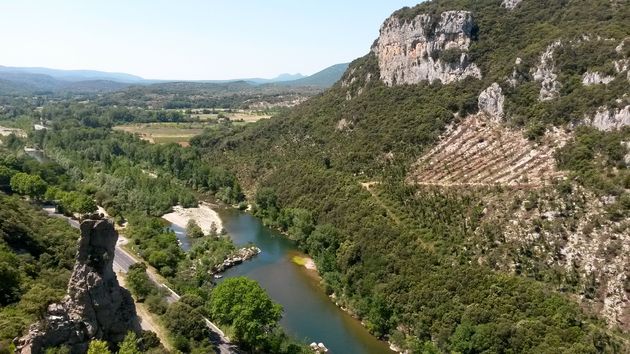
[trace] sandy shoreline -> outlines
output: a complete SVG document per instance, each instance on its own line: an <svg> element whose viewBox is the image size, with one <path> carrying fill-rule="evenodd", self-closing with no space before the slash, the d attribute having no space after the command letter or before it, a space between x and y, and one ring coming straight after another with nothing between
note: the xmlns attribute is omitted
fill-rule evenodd
<svg viewBox="0 0 630 354"><path fill-rule="evenodd" d="M178 206L173 207L173 212L163 215L162 218L182 228L186 228L187 224L190 219L194 220L206 234L208 234L213 223L216 225L217 231L219 234L223 229L223 225L218 213L205 204L201 203L197 208L185 208Z"/></svg>
<svg viewBox="0 0 630 354"><path fill-rule="evenodd" d="M309 270L317 271L317 268L315 263L313 259L307 256L303 255L296 255L292 257L293 264L294 263L304 267Z"/></svg>

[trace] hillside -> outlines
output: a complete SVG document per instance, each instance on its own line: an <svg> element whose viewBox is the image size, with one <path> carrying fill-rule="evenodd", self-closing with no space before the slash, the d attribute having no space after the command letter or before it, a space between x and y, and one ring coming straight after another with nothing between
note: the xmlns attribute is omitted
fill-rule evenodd
<svg viewBox="0 0 630 354"><path fill-rule="evenodd" d="M3 73L26 74L36 74L49 76L55 79L63 81L101 81L101 80L118 82L123 83L136 83L146 81L141 77L124 73L115 73L91 70L64 70L39 67L14 67L0 66L0 72Z"/></svg>
<svg viewBox="0 0 630 354"><path fill-rule="evenodd" d="M0 81L4 84L0 84L0 94L5 95L37 95L57 93L57 94L72 93L89 93L110 92L119 90L129 86L129 84L115 81L105 80L77 80L69 81L55 78L49 75L43 74L24 72L13 72L0 70Z"/></svg>
<svg viewBox="0 0 630 354"><path fill-rule="evenodd" d="M331 66L309 76L289 81L284 82L283 84L291 86L313 86L317 87L328 88L334 85L342 76L348 67L349 63L343 63Z"/></svg>
<svg viewBox="0 0 630 354"><path fill-rule="evenodd" d="M630 203L627 143L630 139L629 88L630 5L622 1L562 1L435 0L397 11L385 21L369 54L353 62L336 85L281 116L221 135L215 133L192 140L193 149L200 149L207 161L234 170L256 206L254 211L269 225L285 231L315 258L328 293L362 319L370 331L414 352L515 352L522 353L627 352L630 315L628 264ZM301 227L312 219L314 228Z"/></svg>

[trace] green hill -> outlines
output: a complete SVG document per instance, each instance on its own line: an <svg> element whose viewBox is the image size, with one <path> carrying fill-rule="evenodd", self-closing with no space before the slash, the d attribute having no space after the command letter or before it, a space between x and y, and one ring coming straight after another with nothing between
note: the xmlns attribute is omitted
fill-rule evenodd
<svg viewBox="0 0 630 354"><path fill-rule="evenodd" d="M387 20L369 55L352 62L340 81L330 89L285 114L225 134L211 133L191 141L210 163L222 165L236 172L255 205L255 213L271 226L284 230L315 258L328 292L362 319L374 334L386 337L400 347L416 352L499 352L532 353L625 352L628 343L607 331L608 326L628 331L628 294L627 257L620 248L627 241L630 181L622 142L630 139L623 112L627 106L628 72L622 66L628 59L630 6L624 1L506 1L436 0L400 10ZM446 156L447 160L430 166L431 156ZM550 170L537 169L532 159L549 164ZM514 142L515 154L502 146ZM594 84L584 79L595 75ZM499 160L502 169L492 168Z"/></svg>
<svg viewBox="0 0 630 354"><path fill-rule="evenodd" d="M317 87L328 88L334 85L341 77L348 67L349 63L344 63L340 64L337 64L324 69L312 75L302 78L295 80L283 82L283 84L290 86L313 86Z"/></svg>

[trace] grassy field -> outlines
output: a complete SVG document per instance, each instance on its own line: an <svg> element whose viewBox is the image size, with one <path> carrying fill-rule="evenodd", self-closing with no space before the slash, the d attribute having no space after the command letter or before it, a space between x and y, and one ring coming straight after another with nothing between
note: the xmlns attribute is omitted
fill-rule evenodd
<svg viewBox="0 0 630 354"><path fill-rule="evenodd" d="M201 134L206 129L213 129L217 124L223 120L228 120L235 125L242 125L252 123L262 119L266 119L272 116L264 112L257 111L231 110L232 111L217 109L213 110L207 109L193 109L191 110L178 110L186 114L191 121L178 123L142 123L121 125L113 127L114 130L127 132L138 135L140 138L156 144L177 143L183 146L187 146L190 139L195 136Z"/></svg>
<svg viewBox="0 0 630 354"><path fill-rule="evenodd" d="M161 144L168 143L177 143L184 146L187 146L188 142L192 137L200 134L207 128L211 128L215 124L201 123L142 123L138 124L134 124L122 125L113 127L114 130L123 131L139 135L141 139L143 139L153 143Z"/></svg>

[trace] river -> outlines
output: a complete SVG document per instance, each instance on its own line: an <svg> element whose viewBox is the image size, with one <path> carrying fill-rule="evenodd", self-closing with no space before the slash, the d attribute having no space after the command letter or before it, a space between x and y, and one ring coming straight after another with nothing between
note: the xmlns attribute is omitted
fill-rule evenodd
<svg viewBox="0 0 630 354"><path fill-rule="evenodd" d="M255 280L267 291L274 301L282 305L284 310L281 324L290 335L307 343L323 342L332 354L374 354L393 353L385 342L377 340L355 319L337 307L327 296L320 285L317 274L293 263L290 259L299 252L293 242L276 232L263 226L259 219L249 214L231 209L218 209L224 227L237 246L253 243L263 251L257 257L223 273L223 279L240 276L245 276Z"/></svg>

